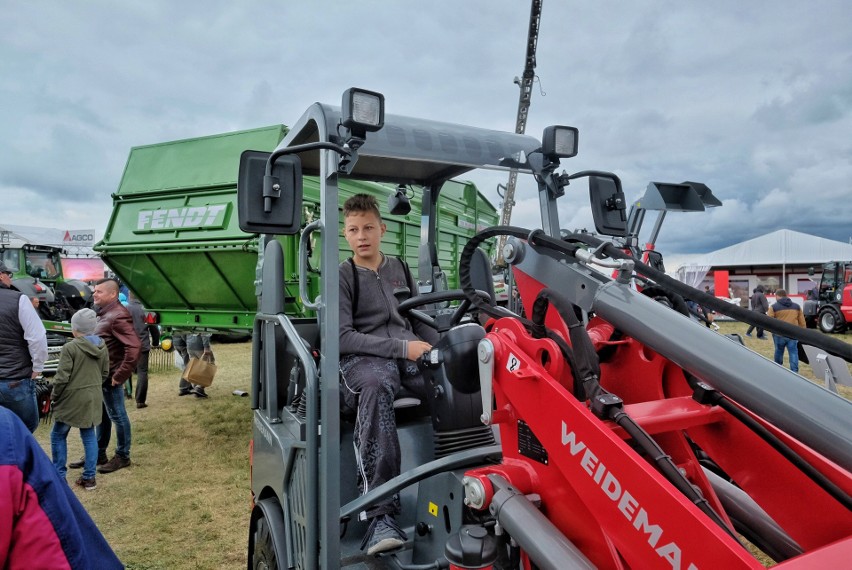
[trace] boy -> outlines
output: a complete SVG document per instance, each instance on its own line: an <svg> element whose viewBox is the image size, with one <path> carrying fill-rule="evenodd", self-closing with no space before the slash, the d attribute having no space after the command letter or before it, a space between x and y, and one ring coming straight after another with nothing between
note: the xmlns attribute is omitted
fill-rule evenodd
<svg viewBox="0 0 852 570"><path fill-rule="evenodd" d="M386 230L374 197L358 193L344 203L344 235L354 255L340 265L340 367L343 385L342 391L344 402L357 412L354 436L359 481L364 493L400 474L400 449L393 408L394 396L402 384L415 391L423 391L423 379L414 361L431 348L439 339L438 333L423 323L404 319L397 310L399 303L396 295L408 291L408 297L416 293L407 285L413 281L406 265L398 259L385 257L380 250L381 240ZM362 546L371 555L401 547L407 538L394 519L401 509L397 495L364 512L370 524Z"/></svg>
<svg viewBox="0 0 852 570"><path fill-rule="evenodd" d="M67 435L72 427L79 427L85 455L82 475L74 482L86 490L94 490L96 486L95 472L98 453L96 426L101 422L102 408L102 383L109 373L109 355L104 341L94 334L97 324L97 315L92 309L84 308L75 313L71 320L73 339L62 347L52 394L54 423L51 433L51 449L53 463L62 479L66 477Z"/></svg>

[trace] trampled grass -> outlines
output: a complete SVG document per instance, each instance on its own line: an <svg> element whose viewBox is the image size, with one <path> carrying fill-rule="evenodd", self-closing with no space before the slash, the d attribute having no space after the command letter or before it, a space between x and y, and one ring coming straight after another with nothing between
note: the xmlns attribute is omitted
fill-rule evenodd
<svg viewBox="0 0 852 570"><path fill-rule="evenodd" d="M132 427L131 467L108 475L97 474L98 489L87 492L77 488L76 493L127 568L132 570L175 569L216 569L245 567L250 501L248 449L251 432L251 412L248 398L231 395L234 389L248 391L250 382L250 343L213 344L219 370L206 399L178 395L178 369L151 373L146 409L137 409L131 399L127 401ZM78 432L73 429L68 438L70 462L83 455ZM35 433L46 452L50 455L49 426L41 425ZM81 471L69 470L68 479L72 484ZM114 435L110 453L114 452Z"/></svg>
<svg viewBox="0 0 852 570"><path fill-rule="evenodd" d="M133 430L132 467L97 477L98 487L94 492L75 491L122 561L132 570L207 570L245 567L250 496L248 446L251 435L251 413L249 399L232 395L234 389L248 391L250 382L250 343L218 343L214 347L219 369L208 400L176 395L179 372L175 369L151 374L147 409L138 410L129 399L128 408ZM771 359L774 351L772 342L743 337L747 347ZM82 450L78 433L72 430L68 440L70 461L80 457ZM745 333L746 325L735 322L720 322L720 333ZM36 435L46 452L50 455L49 426L40 425ZM803 364L799 373L813 381L814 377L810 366ZM843 396L852 399L852 388L839 387ZM80 470L70 470L67 478L73 483ZM852 334L837 337L850 341Z"/></svg>

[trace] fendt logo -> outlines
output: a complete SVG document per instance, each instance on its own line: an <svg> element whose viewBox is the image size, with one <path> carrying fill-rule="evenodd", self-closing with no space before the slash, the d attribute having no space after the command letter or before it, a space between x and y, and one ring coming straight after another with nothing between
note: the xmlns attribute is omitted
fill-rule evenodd
<svg viewBox="0 0 852 570"><path fill-rule="evenodd" d="M213 204L215 205L149 210L142 210L138 212L136 231L165 231L177 229L220 229L224 227L229 204Z"/></svg>

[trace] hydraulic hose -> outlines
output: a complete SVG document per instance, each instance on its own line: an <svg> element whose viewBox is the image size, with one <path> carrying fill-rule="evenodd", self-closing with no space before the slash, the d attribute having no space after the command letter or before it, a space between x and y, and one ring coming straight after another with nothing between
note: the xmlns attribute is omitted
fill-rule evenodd
<svg viewBox="0 0 852 570"><path fill-rule="evenodd" d="M659 286L692 300L717 312L731 317L736 320L760 327L785 337L793 338L822 349L831 354L852 363L852 345L815 331L810 330L746 309L739 307L698 290L674 279L634 258L614 245L587 234L572 234L565 239L577 241L593 247L602 247L602 251L612 258L631 260L635 263L637 273L649 278ZM573 245L571 247L558 249L571 256L577 246ZM554 239L540 240L537 235L536 240L552 247Z"/></svg>
<svg viewBox="0 0 852 570"><path fill-rule="evenodd" d="M593 398L592 411L598 411L597 401L605 402L600 408L602 417L612 420L624 429L633 440L635 444L645 452L662 475L679 491L724 530L729 536L738 541L737 537L724 520L710 505L700 492L696 490L672 460L649 434L623 409L620 398L614 401L613 396L601 386L599 380L600 376L599 359L587 331L576 315L573 304L556 292L546 288L539 293L536 304L551 301L568 328L575 354L578 368L582 377L584 390ZM541 317L537 315L534 321Z"/></svg>
<svg viewBox="0 0 852 570"><path fill-rule="evenodd" d="M738 538L722 518L709 504L700 492L696 490L676 466L669 455L664 452L650 435L643 429L620 407L613 407L609 414L609 418L623 428L633 440L651 459L663 476L704 513L720 526L728 535L738 542Z"/></svg>
<svg viewBox="0 0 852 570"><path fill-rule="evenodd" d="M848 509L852 511L852 498L842 489L816 469L779 438L747 414L725 395L714 390L709 403L718 405L768 444L827 493ZM683 370L688 383L695 390L701 384L699 380L687 371Z"/></svg>

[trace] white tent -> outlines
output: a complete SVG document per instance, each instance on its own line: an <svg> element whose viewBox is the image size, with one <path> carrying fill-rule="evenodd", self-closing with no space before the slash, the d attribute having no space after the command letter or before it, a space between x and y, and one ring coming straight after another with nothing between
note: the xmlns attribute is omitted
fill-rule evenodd
<svg viewBox="0 0 852 570"><path fill-rule="evenodd" d="M24 243L52 246L62 248L68 256L77 257L98 257L91 246L73 243L69 244L64 237L70 232L62 229L16 225L12 224L0 224L0 234L4 235L11 241L17 240ZM93 234L95 230L86 230Z"/></svg>
<svg viewBox="0 0 852 570"><path fill-rule="evenodd" d="M695 261L696 264L714 267L806 265L816 265L835 260L852 260L852 244L822 238L804 233L783 229L706 254Z"/></svg>

